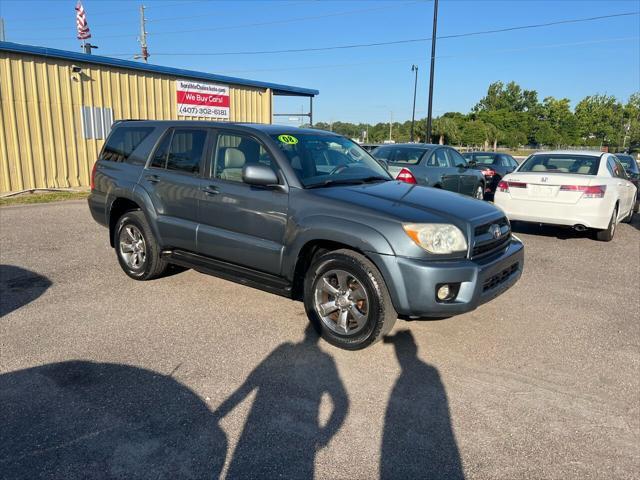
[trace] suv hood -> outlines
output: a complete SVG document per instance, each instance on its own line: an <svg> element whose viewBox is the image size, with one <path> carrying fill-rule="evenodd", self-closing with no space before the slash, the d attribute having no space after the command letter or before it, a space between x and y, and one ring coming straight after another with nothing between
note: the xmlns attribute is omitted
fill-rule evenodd
<svg viewBox="0 0 640 480"><path fill-rule="evenodd" d="M381 183L359 185L337 186L307 190L315 195L347 203L353 207L357 206L398 220L402 222L425 223L452 223L461 226L468 224L475 224L484 223L504 216L503 212L492 204L459 194L446 191L440 189L415 185L397 181L389 181Z"/></svg>

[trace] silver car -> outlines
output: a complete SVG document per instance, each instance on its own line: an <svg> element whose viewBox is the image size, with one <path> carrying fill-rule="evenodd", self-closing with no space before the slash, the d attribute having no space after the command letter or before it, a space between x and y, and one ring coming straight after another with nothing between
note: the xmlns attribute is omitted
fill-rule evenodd
<svg viewBox="0 0 640 480"><path fill-rule="evenodd" d="M470 167L467 161L457 150L448 146L428 144L394 144L381 146L371 152L374 157L385 162L388 166L388 170L396 179L411 183L443 189L467 195L482 200L485 193L486 181L482 173Z"/></svg>

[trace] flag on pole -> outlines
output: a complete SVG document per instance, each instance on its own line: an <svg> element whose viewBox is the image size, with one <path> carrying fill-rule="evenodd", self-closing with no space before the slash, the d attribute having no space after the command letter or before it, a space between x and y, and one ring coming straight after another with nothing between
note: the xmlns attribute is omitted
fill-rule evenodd
<svg viewBox="0 0 640 480"><path fill-rule="evenodd" d="M90 30L87 22L86 15L85 11L82 4L80 0L78 0L77 4L75 8L76 12L77 38L81 40L85 40L91 38Z"/></svg>

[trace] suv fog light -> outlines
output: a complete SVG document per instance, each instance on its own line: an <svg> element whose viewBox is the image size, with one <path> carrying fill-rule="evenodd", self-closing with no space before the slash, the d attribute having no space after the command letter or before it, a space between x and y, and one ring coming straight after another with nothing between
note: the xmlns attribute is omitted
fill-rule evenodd
<svg viewBox="0 0 640 480"><path fill-rule="evenodd" d="M449 296L450 294L450 290L449 285L446 284L437 289L437 295L438 299L442 301L446 300Z"/></svg>
<svg viewBox="0 0 640 480"><path fill-rule="evenodd" d="M436 285L436 296L438 302L451 302L455 300L458 294L460 287L460 283L452 283L448 284L440 284Z"/></svg>

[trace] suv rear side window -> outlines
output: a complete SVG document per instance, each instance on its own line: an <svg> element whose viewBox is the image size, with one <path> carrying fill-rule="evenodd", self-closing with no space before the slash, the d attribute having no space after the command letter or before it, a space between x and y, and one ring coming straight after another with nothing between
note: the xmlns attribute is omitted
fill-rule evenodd
<svg viewBox="0 0 640 480"><path fill-rule="evenodd" d="M176 129L165 135L160 144L155 151L150 166L153 167L193 174L199 173L207 138L207 130L201 129Z"/></svg>
<svg viewBox="0 0 640 480"><path fill-rule="evenodd" d="M102 151L101 160L119 162L126 162L131 154L140 144L154 129L153 127L134 127L122 126L116 128L109 137Z"/></svg>

